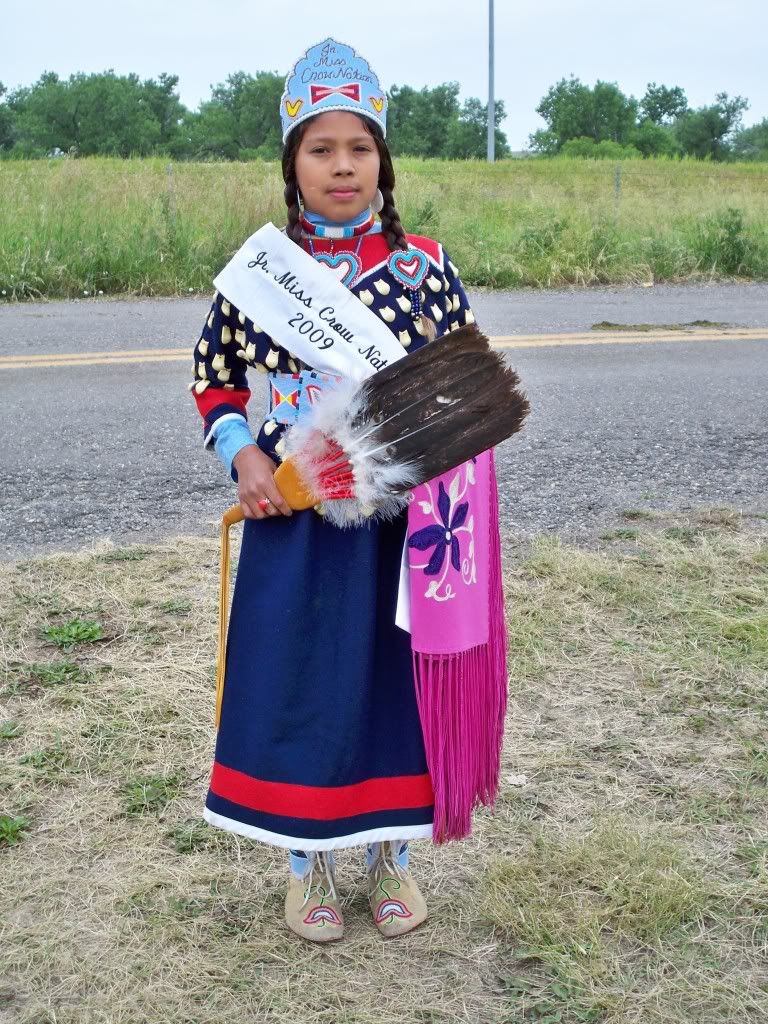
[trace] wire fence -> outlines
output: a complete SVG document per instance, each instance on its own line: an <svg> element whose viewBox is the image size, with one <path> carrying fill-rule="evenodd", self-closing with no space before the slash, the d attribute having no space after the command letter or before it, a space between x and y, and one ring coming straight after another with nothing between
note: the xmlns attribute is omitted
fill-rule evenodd
<svg viewBox="0 0 768 1024"><path fill-rule="evenodd" d="M500 181L497 177L481 189L487 199L534 202L559 199L576 205L597 203L611 204L617 214L626 202L649 201L658 204L688 203L707 208L715 202L727 201L732 205L747 206L762 215L763 208L768 223L768 166L758 172L737 173L721 171L716 167L711 170L670 165L652 171L633 166L635 161L611 163L606 160L603 166L574 166L577 161L569 161L567 166L557 167L553 161L546 166L513 168ZM443 177L438 184L445 192L458 194L463 190L459 184Z"/></svg>

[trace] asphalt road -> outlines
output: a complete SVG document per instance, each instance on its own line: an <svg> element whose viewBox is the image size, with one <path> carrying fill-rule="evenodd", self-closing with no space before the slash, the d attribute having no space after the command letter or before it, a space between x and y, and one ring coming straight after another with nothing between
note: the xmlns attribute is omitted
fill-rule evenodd
<svg viewBox="0 0 768 1024"><path fill-rule="evenodd" d="M522 378L533 408L524 432L500 448L498 462L504 526L515 533L592 530L630 507L678 508L703 503L728 503L750 511L768 511L766 456L768 445L768 284L476 293L471 296L479 324L491 335L542 335L539 343L507 350ZM68 353L110 353L189 347L190 358L114 364L0 366L2 449L0 453L0 558L11 558L79 546L107 536L117 543L147 541L170 534L196 533L216 545L220 512L236 500L236 489L215 456L202 451L200 422L186 384L191 378L191 351L209 306L209 296L175 300L100 300L0 306L0 360ZM588 331L595 322L674 324L705 319L758 330L749 339L549 345L544 334ZM252 373L254 421L264 400L263 379Z"/></svg>

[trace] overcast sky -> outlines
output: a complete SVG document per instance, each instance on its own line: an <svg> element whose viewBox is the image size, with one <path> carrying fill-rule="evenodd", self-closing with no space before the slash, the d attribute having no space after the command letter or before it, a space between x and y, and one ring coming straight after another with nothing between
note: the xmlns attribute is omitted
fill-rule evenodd
<svg viewBox="0 0 768 1024"><path fill-rule="evenodd" d="M3 28L0 79L9 88L33 83L45 69L65 77L76 71L136 72L141 78L155 77L162 71L178 74L181 100L192 109L209 96L210 87L235 71L274 70L284 75L308 46L330 35L357 48L370 61L384 88L395 84L430 85L457 79L463 96L487 97L487 0L380 0L370 3L306 0L124 0L116 5L94 0L0 0L0 24ZM572 73L591 86L598 79L617 82L623 91L641 98L649 81L683 87L692 106L709 104L720 90L749 99L746 126L768 117L768 74L766 58L768 3L764 0L647 0L643 3L609 0L496 0L496 95L505 101L507 117L504 127L513 150L526 147L529 134L544 125L534 109L551 84Z"/></svg>

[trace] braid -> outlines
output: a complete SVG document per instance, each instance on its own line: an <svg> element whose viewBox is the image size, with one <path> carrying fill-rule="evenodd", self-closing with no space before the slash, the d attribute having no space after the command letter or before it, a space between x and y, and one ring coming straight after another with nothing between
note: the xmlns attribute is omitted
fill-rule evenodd
<svg viewBox="0 0 768 1024"><path fill-rule="evenodd" d="M297 185L295 179L289 180L284 189L284 197L288 211L287 216L286 235L298 245L301 245L301 239L300 210L298 202L298 198Z"/></svg>
<svg viewBox="0 0 768 1024"><path fill-rule="evenodd" d="M382 229L390 251L397 249L407 251L408 244L400 217L394 203L393 189L387 185L380 179L379 186L384 200L384 204L380 214Z"/></svg>
<svg viewBox="0 0 768 1024"><path fill-rule="evenodd" d="M376 143L380 157L380 169L378 186L382 194L384 202L380 215L382 230L391 253L397 249L407 251L409 246L404 229L394 202L395 173L390 153L378 126L374 124L370 129ZM419 320L423 336L429 341L434 340L437 330L435 322L422 313Z"/></svg>
<svg viewBox="0 0 768 1024"><path fill-rule="evenodd" d="M295 164L296 154L305 130L305 122L292 131L282 155L282 171L285 184L284 193L284 198L287 208L287 214L286 235L296 244L301 246L302 229L299 221L300 215L300 210L298 202L298 182L296 177Z"/></svg>

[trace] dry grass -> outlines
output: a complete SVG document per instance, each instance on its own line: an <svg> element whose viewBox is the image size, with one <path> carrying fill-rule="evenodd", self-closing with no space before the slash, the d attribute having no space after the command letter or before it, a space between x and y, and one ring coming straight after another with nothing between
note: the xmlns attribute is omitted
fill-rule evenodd
<svg viewBox="0 0 768 1024"><path fill-rule="evenodd" d="M428 897L432 917L405 940L382 941L368 918L359 850L340 857L349 938L329 950L301 944L282 926L284 852L218 832L200 820L212 749L216 544L183 537L153 548L102 548L0 566L3 683L0 857L0 1021L22 1024L222 1024L233 1021L423 1024L545 1022L677 1024L762 1020L768 1012L768 744L768 523L715 509L685 520L656 514L580 547L541 537L507 571L512 691L503 789L496 813L481 812L473 839L441 849L414 842L413 868Z"/></svg>

